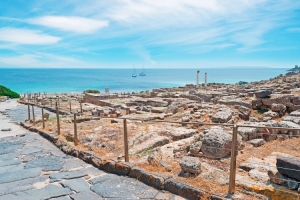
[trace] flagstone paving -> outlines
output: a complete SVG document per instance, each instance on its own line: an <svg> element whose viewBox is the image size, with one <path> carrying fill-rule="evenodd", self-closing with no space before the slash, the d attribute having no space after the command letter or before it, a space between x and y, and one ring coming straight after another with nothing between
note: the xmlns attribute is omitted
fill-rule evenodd
<svg viewBox="0 0 300 200"><path fill-rule="evenodd" d="M36 133L25 132L22 134L0 138L0 200L36 200L43 199L68 200L72 199L74 200L121 199L184 199L180 197L167 192L158 190L146 185L143 183L131 178L107 173L96 168L77 158L67 155L62 152L51 143Z"/></svg>

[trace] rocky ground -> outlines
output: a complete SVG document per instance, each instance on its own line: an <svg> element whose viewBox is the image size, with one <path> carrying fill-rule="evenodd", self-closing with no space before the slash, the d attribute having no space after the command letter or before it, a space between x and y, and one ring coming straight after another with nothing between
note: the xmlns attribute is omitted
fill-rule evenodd
<svg viewBox="0 0 300 200"><path fill-rule="evenodd" d="M39 96L35 103L53 107L55 100L60 99L60 111L65 114L61 118L61 132L66 141L73 145L73 115L69 115L71 99L71 113L81 113L77 118L77 125L80 148L96 152L99 156L103 156L109 159L124 159L123 140L123 126L122 119L106 119L102 117L124 118L128 119L129 148L130 160L138 166L150 171L166 172L178 179L210 192L225 195L228 190L232 136L232 125L237 124L241 126L260 126L258 127L238 127L237 187L244 199L275 197L279 195L281 199L289 199L298 198L297 189L299 193L300 145L299 130L287 130L291 128L300 129L300 74L289 73L267 80L240 85L218 84L208 84L207 88L196 88L192 84L179 88L167 88L155 89L151 92L142 92L138 94L118 94L113 97L107 98L103 95L87 94L83 97L63 95L44 98ZM153 120L161 120L183 122L216 123L221 125L207 125L153 122ZM56 119L50 117L46 124L46 130L57 133ZM282 127L283 129L262 128L265 126L270 127ZM79 103L83 99L82 112ZM41 122L36 125L41 127Z"/></svg>

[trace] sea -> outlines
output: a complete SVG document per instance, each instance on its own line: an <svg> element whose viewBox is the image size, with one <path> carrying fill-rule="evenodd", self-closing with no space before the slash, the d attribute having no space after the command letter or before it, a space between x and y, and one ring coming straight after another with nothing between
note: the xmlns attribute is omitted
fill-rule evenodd
<svg viewBox="0 0 300 200"><path fill-rule="evenodd" d="M163 69L152 68L144 69L145 76L138 76L143 71L136 69L137 77L132 77L133 69L122 69L90 68L62 69L26 68L0 68L0 85L4 85L12 90L22 94L25 93L42 92L53 93L80 93L88 89L95 89L103 93L107 87L110 93L117 92L139 92L156 88L174 87L183 86L187 84L196 84L196 72L200 69L199 82L204 83L204 74L207 73L208 83L237 83L240 81L251 82L269 79L288 72L286 68L251 68L237 67L235 68L224 68L174 69L167 68Z"/></svg>

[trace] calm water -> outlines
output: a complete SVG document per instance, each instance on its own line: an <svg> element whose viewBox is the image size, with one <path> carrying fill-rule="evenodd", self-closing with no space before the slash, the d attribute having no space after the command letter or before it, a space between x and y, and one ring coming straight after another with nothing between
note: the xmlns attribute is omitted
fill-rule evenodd
<svg viewBox="0 0 300 200"><path fill-rule="evenodd" d="M111 92L136 92L144 90L149 90L155 88L182 86L189 83L195 84L196 74L197 69L145 69L146 76L130 77L134 69L15 69L0 69L0 85L4 85L19 93L34 92L81 92L87 89L97 89L103 92L105 87L109 88ZM200 69L200 83L203 83L204 79L204 73L208 72L208 82L231 83L236 83L240 81L245 81L249 82L254 81L265 80L286 73L286 69L282 68L223 68L215 69ZM136 74L140 73L142 71L137 69Z"/></svg>

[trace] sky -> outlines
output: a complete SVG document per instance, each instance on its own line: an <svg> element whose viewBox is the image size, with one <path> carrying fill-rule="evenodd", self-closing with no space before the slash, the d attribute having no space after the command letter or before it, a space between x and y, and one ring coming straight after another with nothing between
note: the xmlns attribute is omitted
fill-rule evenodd
<svg viewBox="0 0 300 200"><path fill-rule="evenodd" d="M264 67L291 68L300 64L300 0L294 0L105 0L1 0L0 5L0 68L131 68L135 67L156 68L202 68L225 67Z"/></svg>

